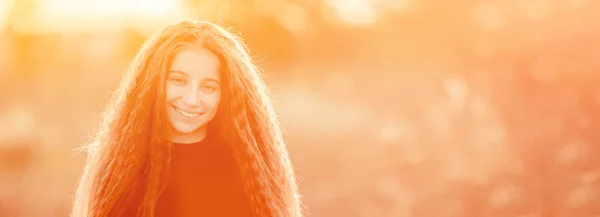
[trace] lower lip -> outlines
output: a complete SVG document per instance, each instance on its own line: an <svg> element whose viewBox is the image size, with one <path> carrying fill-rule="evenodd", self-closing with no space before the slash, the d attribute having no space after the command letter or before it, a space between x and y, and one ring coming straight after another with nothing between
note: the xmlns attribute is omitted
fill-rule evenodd
<svg viewBox="0 0 600 217"><path fill-rule="evenodd" d="M184 115L179 112L177 107L173 106L172 107L177 114L181 117L188 120L192 120L197 118L201 116L202 115L204 114L202 113L201 113L197 115L194 117L189 117Z"/></svg>

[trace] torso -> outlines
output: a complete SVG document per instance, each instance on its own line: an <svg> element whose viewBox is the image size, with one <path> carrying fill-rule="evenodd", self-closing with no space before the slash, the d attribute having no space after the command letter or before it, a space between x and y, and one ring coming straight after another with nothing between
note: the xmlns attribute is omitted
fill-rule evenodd
<svg viewBox="0 0 600 217"><path fill-rule="evenodd" d="M194 144L173 144L170 179L165 190L161 195L156 206L155 217L167 217L230 216L241 217L252 216L247 197L245 193L237 165L228 147L216 143L209 138L204 141Z"/></svg>

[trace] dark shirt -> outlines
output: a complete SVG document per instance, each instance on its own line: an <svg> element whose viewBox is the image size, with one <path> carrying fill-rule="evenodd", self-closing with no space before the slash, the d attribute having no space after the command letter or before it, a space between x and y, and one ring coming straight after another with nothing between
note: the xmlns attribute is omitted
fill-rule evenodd
<svg viewBox="0 0 600 217"><path fill-rule="evenodd" d="M171 171L167 186L157 202L155 213L155 217L248 217L252 216L247 197L244 191L242 181L235 161L229 147L218 143L208 137L201 142L193 144L173 144Z"/></svg>

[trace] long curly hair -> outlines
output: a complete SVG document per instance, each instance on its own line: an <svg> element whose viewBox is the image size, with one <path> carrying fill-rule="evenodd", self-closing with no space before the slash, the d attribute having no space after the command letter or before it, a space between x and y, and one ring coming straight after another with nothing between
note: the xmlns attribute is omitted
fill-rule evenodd
<svg viewBox="0 0 600 217"><path fill-rule="evenodd" d="M255 216L266 217L301 217L302 211L295 176L272 104L266 87L257 68L248 53L248 49L239 37L219 25L205 21L189 21L175 23L152 35L143 45L111 99L102 117L98 131L90 144L84 147L88 155L86 165L75 195L72 217L117 217L126 215L145 216L152 216L158 197L164 188L168 177L172 144L169 140L165 93L165 80L170 63L181 45L200 43L219 57L221 61L222 99L215 118L208 124L211 134L216 132L222 141L232 145L244 183L244 187Z"/></svg>

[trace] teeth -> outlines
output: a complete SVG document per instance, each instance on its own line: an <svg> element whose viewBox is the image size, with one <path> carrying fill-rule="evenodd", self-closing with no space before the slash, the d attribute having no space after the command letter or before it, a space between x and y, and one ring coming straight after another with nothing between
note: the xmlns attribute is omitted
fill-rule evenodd
<svg viewBox="0 0 600 217"><path fill-rule="evenodd" d="M186 112L179 108L176 108L177 111L182 115L188 118L194 118L200 115L198 114L200 113L192 113Z"/></svg>

